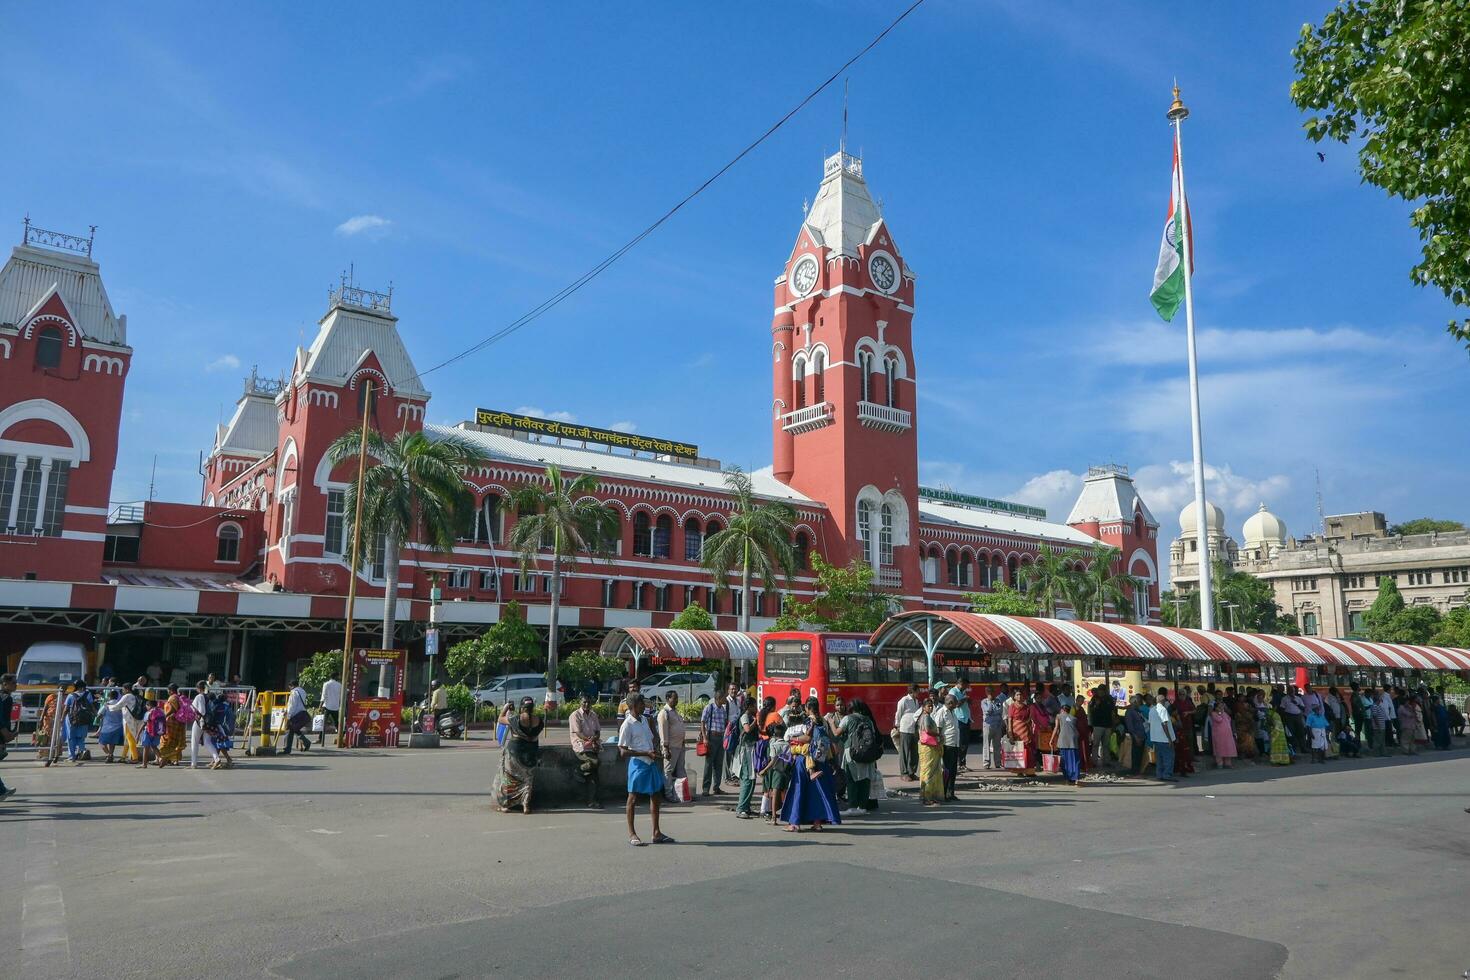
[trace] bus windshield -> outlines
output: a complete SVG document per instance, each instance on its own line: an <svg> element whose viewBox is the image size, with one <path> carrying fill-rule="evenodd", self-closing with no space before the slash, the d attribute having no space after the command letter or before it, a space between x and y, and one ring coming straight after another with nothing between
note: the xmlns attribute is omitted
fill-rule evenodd
<svg viewBox="0 0 1470 980"><path fill-rule="evenodd" d="M810 641L802 640L767 640L764 646L764 674L769 677L807 678L810 674L812 655L812 645Z"/></svg>
<svg viewBox="0 0 1470 980"><path fill-rule="evenodd" d="M80 676L81 665L73 662L58 662L27 660L22 664L16 681L21 685L50 684L73 680Z"/></svg>

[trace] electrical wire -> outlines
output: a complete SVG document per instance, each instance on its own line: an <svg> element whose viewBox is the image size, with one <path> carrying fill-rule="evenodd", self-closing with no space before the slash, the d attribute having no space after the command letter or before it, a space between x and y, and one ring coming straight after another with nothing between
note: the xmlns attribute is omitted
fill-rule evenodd
<svg viewBox="0 0 1470 980"><path fill-rule="evenodd" d="M582 275L515 320L468 348L416 374L416 379L420 379L485 349L531 323L591 282L649 236L774 134L879 43L922 4L925 0L915 0L876 36L784 115L707 179L634 237Z"/></svg>

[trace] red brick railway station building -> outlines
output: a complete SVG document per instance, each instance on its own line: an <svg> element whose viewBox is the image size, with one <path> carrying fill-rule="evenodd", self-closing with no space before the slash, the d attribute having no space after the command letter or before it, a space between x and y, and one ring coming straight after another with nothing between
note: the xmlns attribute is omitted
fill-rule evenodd
<svg viewBox="0 0 1470 980"><path fill-rule="evenodd" d="M514 517L503 504L513 486L536 478L548 463L599 477L599 498L620 515L622 534L613 562L582 562L564 582L560 620L566 650L593 646L611 627L664 626L691 601L708 607L720 629L736 629L739 594L719 594L699 562L702 539L725 525L731 507L719 464L627 438L622 445L522 431L526 422L496 412L448 429L423 422L429 400L391 309L391 297L345 284L333 293L311 346L297 349L280 381L250 377L229 421L215 432L199 503L114 504L111 491L125 388L134 353L124 317L114 314L89 239L27 227L0 273L0 650L11 657L39 639L80 640L127 677L160 660L193 674L238 672L257 685L280 685L297 659L340 646L350 570L344 494L354 464L329 465L325 450L360 419L368 380L372 381L371 423L389 433L405 428L466 438L484 450L490 462L464 478L478 505L474 520L449 555L410 545L391 557L378 548L357 576L357 644L377 645L387 560L400 562L399 643L421 654L433 575L442 585L441 630L447 641L485 629L513 599L535 626L548 622L549 578L542 567L525 576L505 542ZM918 476L914 275L865 183L861 160L842 152L826 160L820 187L775 283L771 343L773 466L752 476L759 496L787 501L798 513L794 542L804 568L788 591L809 597L814 584L808 560L814 550L838 565L859 557L874 566L876 584L905 608L967 608L963 594L1008 581L1045 546L1084 548L1097 539L1121 549L1121 569L1149 584L1134 597L1138 621L1158 621L1157 524L1122 467L1094 467L1064 524L1033 508L920 487ZM777 584L757 583L751 628L764 629L779 610Z"/></svg>

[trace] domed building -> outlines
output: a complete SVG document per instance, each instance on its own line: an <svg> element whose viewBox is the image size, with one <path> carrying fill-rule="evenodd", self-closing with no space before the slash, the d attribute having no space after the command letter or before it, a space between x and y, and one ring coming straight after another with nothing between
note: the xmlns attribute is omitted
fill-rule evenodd
<svg viewBox="0 0 1470 980"><path fill-rule="evenodd" d="M1257 512L1247 519L1243 528L1244 556L1247 562L1267 561L1275 558L1287 541L1287 530L1285 524L1275 515L1268 510L1262 501Z"/></svg>
<svg viewBox="0 0 1470 980"><path fill-rule="evenodd" d="M1190 501L1179 514L1180 536L1171 544L1171 564L1197 568L1198 541L1197 532L1197 509L1195 501ZM1238 560L1239 548L1237 542L1225 533L1225 513L1217 506L1206 500L1206 537L1211 558L1233 564ZM1177 573L1171 576L1171 582L1181 576Z"/></svg>

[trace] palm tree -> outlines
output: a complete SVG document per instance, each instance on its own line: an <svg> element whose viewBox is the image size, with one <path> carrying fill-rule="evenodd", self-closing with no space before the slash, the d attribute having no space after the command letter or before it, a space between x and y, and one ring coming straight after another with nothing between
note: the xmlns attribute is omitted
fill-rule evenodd
<svg viewBox="0 0 1470 980"><path fill-rule="evenodd" d="M752 576L758 576L768 587L780 577L788 580L795 574L795 557L791 542L791 536L796 517L794 509L781 501L758 503L749 476L737 466L725 472L725 482L735 500L728 526L705 539L700 563L713 575L719 591L727 591L731 573L738 568L740 572L741 604L739 629L749 632Z"/></svg>
<svg viewBox="0 0 1470 980"><path fill-rule="evenodd" d="M1075 609L1079 604L1077 573L1073 569L1066 554L1047 545L1043 545L1034 563L1019 568L1018 577L1024 590L1032 596L1050 618L1055 618L1058 602L1065 601Z"/></svg>
<svg viewBox="0 0 1470 980"><path fill-rule="evenodd" d="M1084 608L1079 608L1077 613L1092 621L1104 621L1107 605L1111 605L1122 621L1133 622L1132 594L1135 590L1146 587L1142 581L1134 577L1114 570L1114 564L1123 556L1121 551L1102 542L1096 542L1092 547L1086 571L1079 573L1078 593Z"/></svg>
<svg viewBox="0 0 1470 980"><path fill-rule="evenodd" d="M588 473L569 478L557 465L548 465L541 484L525 484L511 491L510 500L518 514L507 544L519 554L523 574L548 549L551 554L551 596L546 679L548 690L554 690L556 682L561 581L564 563L574 563L579 553L610 558L619 527L616 513L592 497L599 487L597 479Z"/></svg>
<svg viewBox="0 0 1470 980"><path fill-rule="evenodd" d="M383 540L385 596L382 624L382 649L393 649L401 547L409 541L420 541L443 553L450 551L465 515L473 512L473 499L463 484L463 472L485 460L484 452L458 436L433 439L421 432L401 431L389 438L369 426L366 441L368 455L376 462L365 470L361 488L355 476L344 494L344 512L355 514L359 493L362 498L362 541ZM339 437L326 451L333 466L356 456L363 438L360 427ZM369 564L360 549L359 565Z"/></svg>

